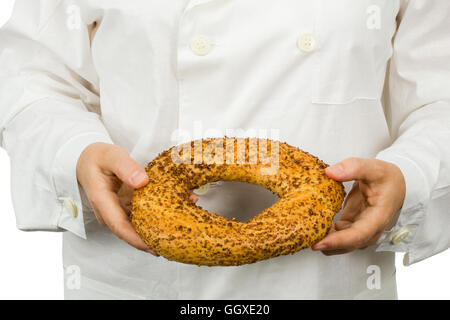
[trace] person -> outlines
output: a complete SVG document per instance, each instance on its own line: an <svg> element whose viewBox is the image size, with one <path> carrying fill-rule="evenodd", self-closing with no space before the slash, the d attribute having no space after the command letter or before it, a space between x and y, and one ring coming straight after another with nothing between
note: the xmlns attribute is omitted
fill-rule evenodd
<svg viewBox="0 0 450 320"><path fill-rule="evenodd" d="M11 159L12 198L19 230L63 231L63 258L66 299L396 299L394 252L404 252L406 266L448 249L450 238L447 228L450 222L450 63L450 3L445 0L301 1L237 0L121 1L17 0L11 20L0 31L0 141ZM201 267L168 261L146 246L129 223L127 212L132 191L149 183L143 167L159 153L173 145L181 131L186 139L225 135L228 129L243 133L256 130L261 137L277 131L277 138L308 152L333 165L325 171L331 178L344 182L348 193L342 212L336 217L333 230L311 249L239 267ZM205 195L191 197L212 211L241 219L258 213L254 209L268 204L262 193L245 184L216 182Z"/></svg>

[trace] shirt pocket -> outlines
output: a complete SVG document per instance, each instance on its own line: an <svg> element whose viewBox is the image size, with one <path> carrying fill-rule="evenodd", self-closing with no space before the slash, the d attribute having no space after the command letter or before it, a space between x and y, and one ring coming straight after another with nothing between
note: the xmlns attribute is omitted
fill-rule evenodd
<svg viewBox="0 0 450 320"><path fill-rule="evenodd" d="M347 104L359 99L377 100L381 98L383 79L384 81L385 64L380 63L384 57L380 53L389 55L390 41L389 32L382 30L384 21L384 12L390 12L385 1L353 0L316 0L316 14L315 31L319 44L316 60L316 68L312 86L312 103L325 104Z"/></svg>

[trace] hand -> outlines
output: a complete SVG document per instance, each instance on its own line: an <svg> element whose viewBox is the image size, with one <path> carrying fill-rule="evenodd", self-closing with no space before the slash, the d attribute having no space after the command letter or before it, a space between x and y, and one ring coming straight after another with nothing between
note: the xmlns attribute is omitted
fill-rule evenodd
<svg viewBox="0 0 450 320"><path fill-rule="evenodd" d="M146 172L137 162L133 160L123 148L114 145L103 143L94 143L85 148L80 156L77 163L77 179L85 191L88 198L93 208L96 218L101 225L105 225L118 237L137 249L142 250L157 256L157 254L146 245L136 232L128 219L129 207L134 189L142 187L148 183L148 178Z"/></svg>
<svg viewBox="0 0 450 320"><path fill-rule="evenodd" d="M403 204L406 190L405 180L401 171L397 166L391 163L375 159L350 158L326 169L326 174L331 178L342 182L355 180L353 187L345 200L343 210L339 221L335 222L329 234L323 239L312 247L313 250L320 250L326 255L333 255L346 253L358 249L363 249L371 245L375 244L385 230L392 227L397 221L399 212Z"/></svg>

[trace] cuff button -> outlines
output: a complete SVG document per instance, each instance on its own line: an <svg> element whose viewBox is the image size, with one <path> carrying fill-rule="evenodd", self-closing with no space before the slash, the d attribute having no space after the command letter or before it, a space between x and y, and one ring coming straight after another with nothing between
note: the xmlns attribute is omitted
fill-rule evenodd
<svg viewBox="0 0 450 320"><path fill-rule="evenodd" d="M78 210L77 206L73 203L73 201L69 199L65 199L63 203L64 206L67 211L73 218L77 218L78 214Z"/></svg>
<svg viewBox="0 0 450 320"><path fill-rule="evenodd" d="M410 234L409 230L405 227L404 227L399 230L395 232L391 239L391 243L394 244L394 245L399 243L406 239L409 235Z"/></svg>

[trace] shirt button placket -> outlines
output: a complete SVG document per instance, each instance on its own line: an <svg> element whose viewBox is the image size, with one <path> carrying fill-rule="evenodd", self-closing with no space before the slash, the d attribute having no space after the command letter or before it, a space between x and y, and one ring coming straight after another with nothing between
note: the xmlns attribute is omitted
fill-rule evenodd
<svg viewBox="0 0 450 320"><path fill-rule="evenodd" d="M193 82L198 75L190 72L196 69L196 64L202 64L202 59L207 59L204 57L210 55L214 47L214 42L207 34L208 26L202 27L202 16L200 13L203 5L209 2L209 0L194 0L189 2L180 19L178 30L178 39L177 70L179 93L178 129L181 132L187 132L191 134L190 140L200 137L194 137L195 133L192 130L193 123L191 123L192 118L189 114L195 106L189 101L192 101L191 93L187 88L191 87ZM186 137L183 136L179 142L186 141Z"/></svg>

